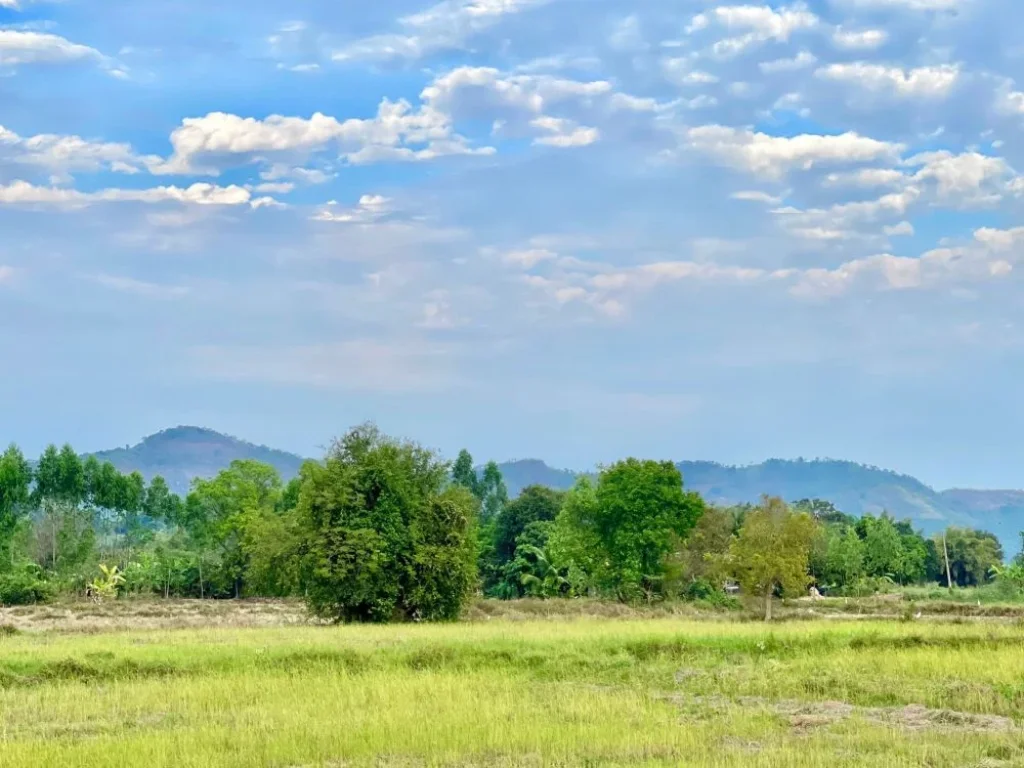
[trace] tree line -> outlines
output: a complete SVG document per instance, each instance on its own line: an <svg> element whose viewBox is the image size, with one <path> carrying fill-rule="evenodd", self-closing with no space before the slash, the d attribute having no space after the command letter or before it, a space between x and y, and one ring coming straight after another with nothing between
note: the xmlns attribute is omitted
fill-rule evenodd
<svg viewBox="0 0 1024 768"><path fill-rule="evenodd" d="M769 619L773 596L805 594L810 585L828 594L865 595L895 584L981 585L995 580L1024 589L1024 562L1005 567L998 539L986 532L952 528L932 538L886 515L854 518L817 499L786 503L767 496L757 505L714 507L686 487L673 463L627 458L602 469L595 479L583 478L568 492L533 485L511 500L498 467L491 461L479 473L466 450L452 464L416 443L391 438L369 423L355 428L334 442L322 460L306 462L297 477L285 483L273 467L251 460L236 461L213 478L195 480L185 498L172 493L163 479L123 473L91 456L83 460L70 446L48 447L33 467L15 445L0 456L0 603L41 602L60 594L129 595L206 598L302 596L315 614L340 621L442 620L456 618L474 595L503 599L526 597L599 597L630 601L692 599L725 605L736 600L732 592L760 600Z"/></svg>

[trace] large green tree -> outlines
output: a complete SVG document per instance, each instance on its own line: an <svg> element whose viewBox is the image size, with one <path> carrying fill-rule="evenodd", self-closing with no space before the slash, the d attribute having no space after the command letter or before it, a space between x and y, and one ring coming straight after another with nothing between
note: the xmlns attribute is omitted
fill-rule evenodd
<svg viewBox="0 0 1024 768"><path fill-rule="evenodd" d="M467 449L462 449L452 467L451 476L452 484L458 486L463 487L476 497L480 492L480 483L473 462L472 456Z"/></svg>
<svg viewBox="0 0 1024 768"><path fill-rule="evenodd" d="M476 550L475 505L465 489L446 490L449 467L432 452L415 444L387 437L371 424L355 428L334 443L323 464L306 463L302 471L302 484L297 511L302 539L304 585L310 607L316 614L340 621L387 621L395 619L451 619L457 616L475 584Z"/></svg>
<svg viewBox="0 0 1024 768"><path fill-rule="evenodd" d="M230 581L234 595L238 598L242 594L249 556L250 532L262 516L275 514L282 491L282 483L275 467L253 460L237 460L211 480L196 479L187 498L181 521L189 531L194 542L200 547L215 546L220 556L222 575Z"/></svg>
<svg viewBox="0 0 1024 768"><path fill-rule="evenodd" d="M962 587L975 586L986 583L992 576L993 568L1002 565L1004 558L1002 548L998 539L994 534L988 532L952 527L945 532L945 545L949 558L950 570L954 584ZM941 537L938 550L942 551Z"/></svg>
<svg viewBox="0 0 1024 768"><path fill-rule="evenodd" d="M781 499L765 497L760 505L746 515L743 525L731 548L730 556L732 572L745 594L763 599L765 621L770 621L772 616L772 597L779 587L786 593L795 594L803 591L810 581L808 562L811 543L815 532L815 523L810 514L793 512Z"/></svg>
<svg viewBox="0 0 1024 768"><path fill-rule="evenodd" d="M601 472L596 490L595 531L610 564L610 575L613 587L620 598L631 599L651 594L661 588L664 560L677 539L687 537L705 509L699 494L684 491L681 473L672 462L647 461L631 458L616 463Z"/></svg>
<svg viewBox="0 0 1024 768"><path fill-rule="evenodd" d="M32 477L31 467L20 450L13 443L0 457L0 572L13 562L12 542L19 525L28 515L30 510L29 506Z"/></svg>
<svg viewBox="0 0 1024 768"><path fill-rule="evenodd" d="M507 562L515 558L516 541L529 524L536 522L553 522L560 511L565 493L544 486L534 485L525 488L517 498L508 503L496 518L495 533L495 545L498 556L502 562Z"/></svg>

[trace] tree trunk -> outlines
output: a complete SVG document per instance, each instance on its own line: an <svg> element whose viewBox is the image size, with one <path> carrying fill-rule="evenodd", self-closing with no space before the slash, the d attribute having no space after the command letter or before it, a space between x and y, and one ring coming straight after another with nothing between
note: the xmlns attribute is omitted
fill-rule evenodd
<svg viewBox="0 0 1024 768"><path fill-rule="evenodd" d="M774 589L774 583L770 583L767 588L765 594L765 621L770 622L772 618L772 597Z"/></svg>
<svg viewBox="0 0 1024 768"><path fill-rule="evenodd" d="M200 556L198 570L199 568L199 577L200 595L200 599L204 599L204 591L202 571L202 561Z"/></svg>

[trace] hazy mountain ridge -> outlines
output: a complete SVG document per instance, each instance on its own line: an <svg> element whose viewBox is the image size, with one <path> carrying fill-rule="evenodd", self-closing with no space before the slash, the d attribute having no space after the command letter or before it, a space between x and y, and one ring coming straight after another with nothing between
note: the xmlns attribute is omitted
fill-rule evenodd
<svg viewBox="0 0 1024 768"><path fill-rule="evenodd" d="M148 480L157 475L163 476L173 490L181 495L187 493L193 478L211 478L235 460L246 459L257 460L274 466L286 480L297 475L304 458L291 453L258 445L205 428L182 426L164 430L145 438L134 446L93 453L101 461L109 461L122 472L139 471Z"/></svg>
<svg viewBox="0 0 1024 768"><path fill-rule="evenodd" d="M711 503L733 504L757 501L765 493L793 501L805 498L827 499L843 511L853 515L889 513L899 519L909 518L924 531L932 532L950 525L977 527L998 534L1008 554L1020 550L1020 532L1024 527L1024 490L991 490L953 489L941 492L908 475L853 462L827 459L805 460L772 459L756 465L731 466L705 461L685 461L677 463L687 488L698 491ZM255 459L275 466L286 481L297 474L304 459L296 454L265 447L199 427L177 427L149 436L134 446L95 453L97 459L110 461L122 471L138 470L148 479L157 474L164 476L175 492L185 493L194 477L211 477L237 459ZM516 496L525 486L536 484L567 490L582 473L554 468L535 458L499 464L511 496Z"/></svg>

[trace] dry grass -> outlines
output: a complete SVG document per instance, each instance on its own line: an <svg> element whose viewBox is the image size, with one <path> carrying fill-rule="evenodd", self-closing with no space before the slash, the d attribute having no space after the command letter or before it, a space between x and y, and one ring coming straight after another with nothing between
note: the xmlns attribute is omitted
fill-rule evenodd
<svg viewBox="0 0 1024 768"><path fill-rule="evenodd" d="M0 625L26 632L101 632L124 630L177 629L212 627L271 627L307 624L311 621L301 600L246 600L232 601L196 600L143 600L139 599L95 603L87 601L71 601L49 605L0 607Z"/></svg>
<svg viewBox="0 0 1024 768"><path fill-rule="evenodd" d="M477 609L492 618L454 625L334 627L303 625L294 605L248 604L211 607L212 627L71 633L31 630L0 637L0 766L168 767L211 766L501 765L892 766L1010 766L1024 763L1024 632L1016 624L987 622L798 621L776 625L672 615L642 617L606 606L561 606L570 618L555 616L557 606L528 603ZM228 621L267 622L272 614L291 626L232 626ZM121 607L103 606L106 621ZM587 611L610 611L612 617L592 617Z"/></svg>

